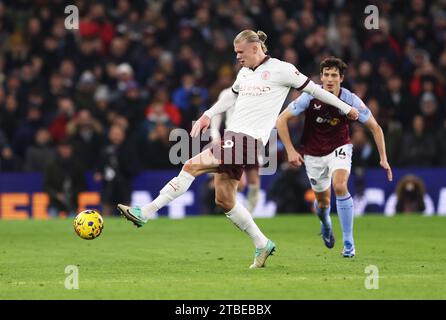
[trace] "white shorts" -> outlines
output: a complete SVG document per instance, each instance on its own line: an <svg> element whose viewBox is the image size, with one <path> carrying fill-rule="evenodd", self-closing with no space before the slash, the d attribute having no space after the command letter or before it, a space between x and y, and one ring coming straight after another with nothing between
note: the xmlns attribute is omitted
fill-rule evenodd
<svg viewBox="0 0 446 320"><path fill-rule="evenodd" d="M331 153L325 156L319 157L318 156L304 155L306 172L311 184L313 191L318 192L322 192L327 190L330 188L331 184L332 173L338 169L343 169L350 172L353 147L353 144L347 144L337 148Z"/></svg>

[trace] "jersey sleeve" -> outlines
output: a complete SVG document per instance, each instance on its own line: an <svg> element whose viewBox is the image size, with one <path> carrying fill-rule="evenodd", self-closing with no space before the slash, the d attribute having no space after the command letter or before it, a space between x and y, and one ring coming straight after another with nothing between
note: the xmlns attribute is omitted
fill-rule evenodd
<svg viewBox="0 0 446 320"><path fill-rule="evenodd" d="M369 119L371 115L371 111L370 110L358 96L354 94L352 94L352 106L358 110L359 114L358 122L365 123Z"/></svg>
<svg viewBox="0 0 446 320"><path fill-rule="evenodd" d="M281 66L280 81L283 85L301 90L310 82L310 79L298 71L296 67L292 64L285 62L283 62Z"/></svg>
<svg viewBox="0 0 446 320"><path fill-rule="evenodd" d="M294 116L296 116L305 111L309 106L310 102L313 98L312 96L304 92L296 99L290 103L289 104L287 108Z"/></svg>

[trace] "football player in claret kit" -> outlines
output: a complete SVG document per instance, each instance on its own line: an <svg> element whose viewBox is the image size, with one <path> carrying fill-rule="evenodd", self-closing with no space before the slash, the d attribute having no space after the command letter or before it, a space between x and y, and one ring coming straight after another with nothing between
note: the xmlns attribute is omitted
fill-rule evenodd
<svg viewBox="0 0 446 320"><path fill-rule="evenodd" d="M353 236L353 221L354 211L352 198L347 188L347 184L350 173L353 147L350 140L349 131L350 120L336 108L304 92L281 113L277 121L277 127L279 135L287 151L289 163L298 166L305 164L306 172L316 196L315 208L321 223L321 233L323 241L328 248L333 248L335 243L330 216L331 184L336 196L336 206L342 229L344 245L342 253L343 257L355 257L355 248ZM334 57L328 57L320 63L320 75L323 88L359 110L359 122L363 123L372 132L380 157L380 164L386 171L388 181L392 181L392 171L387 159L383 131L369 110L358 96L341 86L347 66L342 60ZM301 144L302 155L296 151L291 141L287 123L290 118L297 116L302 113L306 114Z"/></svg>
<svg viewBox="0 0 446 320"><path fill-rule="evenodd" d="M242 67L239 72L231 90L219 98L217 102L201 116L193 126L190 135L196 137L209 128L211 119L214 115L224 112L235 104L234 112L230 124L227 128L221 143L214 147L206 149L186 162L178 176L169 181L161 190L159 196L148 204L141 207L130 207L119 203L118 208L125 217L139 227L143 226L154 213L187 191L197 175L215 172L215 192L216 204L225 210L225 214L237 227L248 235L256 248L253 262L250 268L264 267L267 259L276 248L275 244L262 233L246 208L236 201L237 186L246 164L257 161L258 146L266 145L282 106L291 87L304 91L336 107L353 119L357 119L359 115L357 110L339 99L331 93L323 89L297 70L293 65L268 56L265 44L266 34L260 31L244 30L238 34L234 40L234 47L237 58Z"/></svg>

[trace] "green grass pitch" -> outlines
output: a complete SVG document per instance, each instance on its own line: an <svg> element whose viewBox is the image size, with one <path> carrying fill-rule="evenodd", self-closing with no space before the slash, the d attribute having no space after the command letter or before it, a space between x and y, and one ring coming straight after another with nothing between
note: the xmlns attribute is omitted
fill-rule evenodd
<svg viewBox="0 0 446 320"><path fill-rule="evenodd" d="M253 258L254 248L249 238L224 217L193 217L182 220L159 219L151 221L143 228L137 229L123 218L105 218L105 230L99 238L89 241L78 238L74 232L71 219L43 221L0 221L0 299L259 299L263 300L286 299L446 299L446 219L439 217L401 216L391 218L368 216L355 219L356 259L341 258L342 237L338 220L334 216L333 221L337 242L335 248L331 250L325 248L319 236L319 223L315 216L281 215L272 219L258 219L257 222L266 235L277 243L277 251L267 262L266 269L248 270ZM77 265L79 269L79 290L67 290L64 285L67 275L64 268L69 265ZM366 290L365 286L366 276L365 270L370 264L379 268L379 289Z"/></svg>

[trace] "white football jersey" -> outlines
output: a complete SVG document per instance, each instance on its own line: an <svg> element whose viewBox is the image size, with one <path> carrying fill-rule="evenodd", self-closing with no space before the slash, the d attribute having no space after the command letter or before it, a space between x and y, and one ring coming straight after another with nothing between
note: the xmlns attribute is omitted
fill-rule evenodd
<svg viewBox="0 0 446 320"><path fill-rule="evenodd" d="M261 139L265 145L268 141L271 131L274 127L282 106L288 94L291 87L301 89L305 87L310 80L304 75L299 73L295 66L289 63L267 56L263 62L259 66L254 69L244 67L240 70L232 87L233 92L238 94L233 113L226 129L234 132L243 133L257 139Z"/></svg>
<svg viewBox="0 0 446 320"><path fill-rule="evenodd" d="M234 111L235 105L235 100L237 99L234 99L234 103L223 113L219 113L211 117L211 130L213 130L210 135L215 134L214 139L220 139L216 135L217 132L219 132L221 124L224 116L225 118L225 124L224 128L226 129L228 127ZM217 101L223 99L223 97L228 96L228 94L232 95L232 87L228 87L228 88L222 90L219 95Z"/></svg>
<svg viewBox="0 0 446 320"><path fill-rule="evenodd" d="M225 115L225 127L226 129L229 125L233 115L235 109L235 105L226 110ZM222 91L219 96L219 100L221 96L231 91L231 87L230 87L223 90Z"/></svg>

